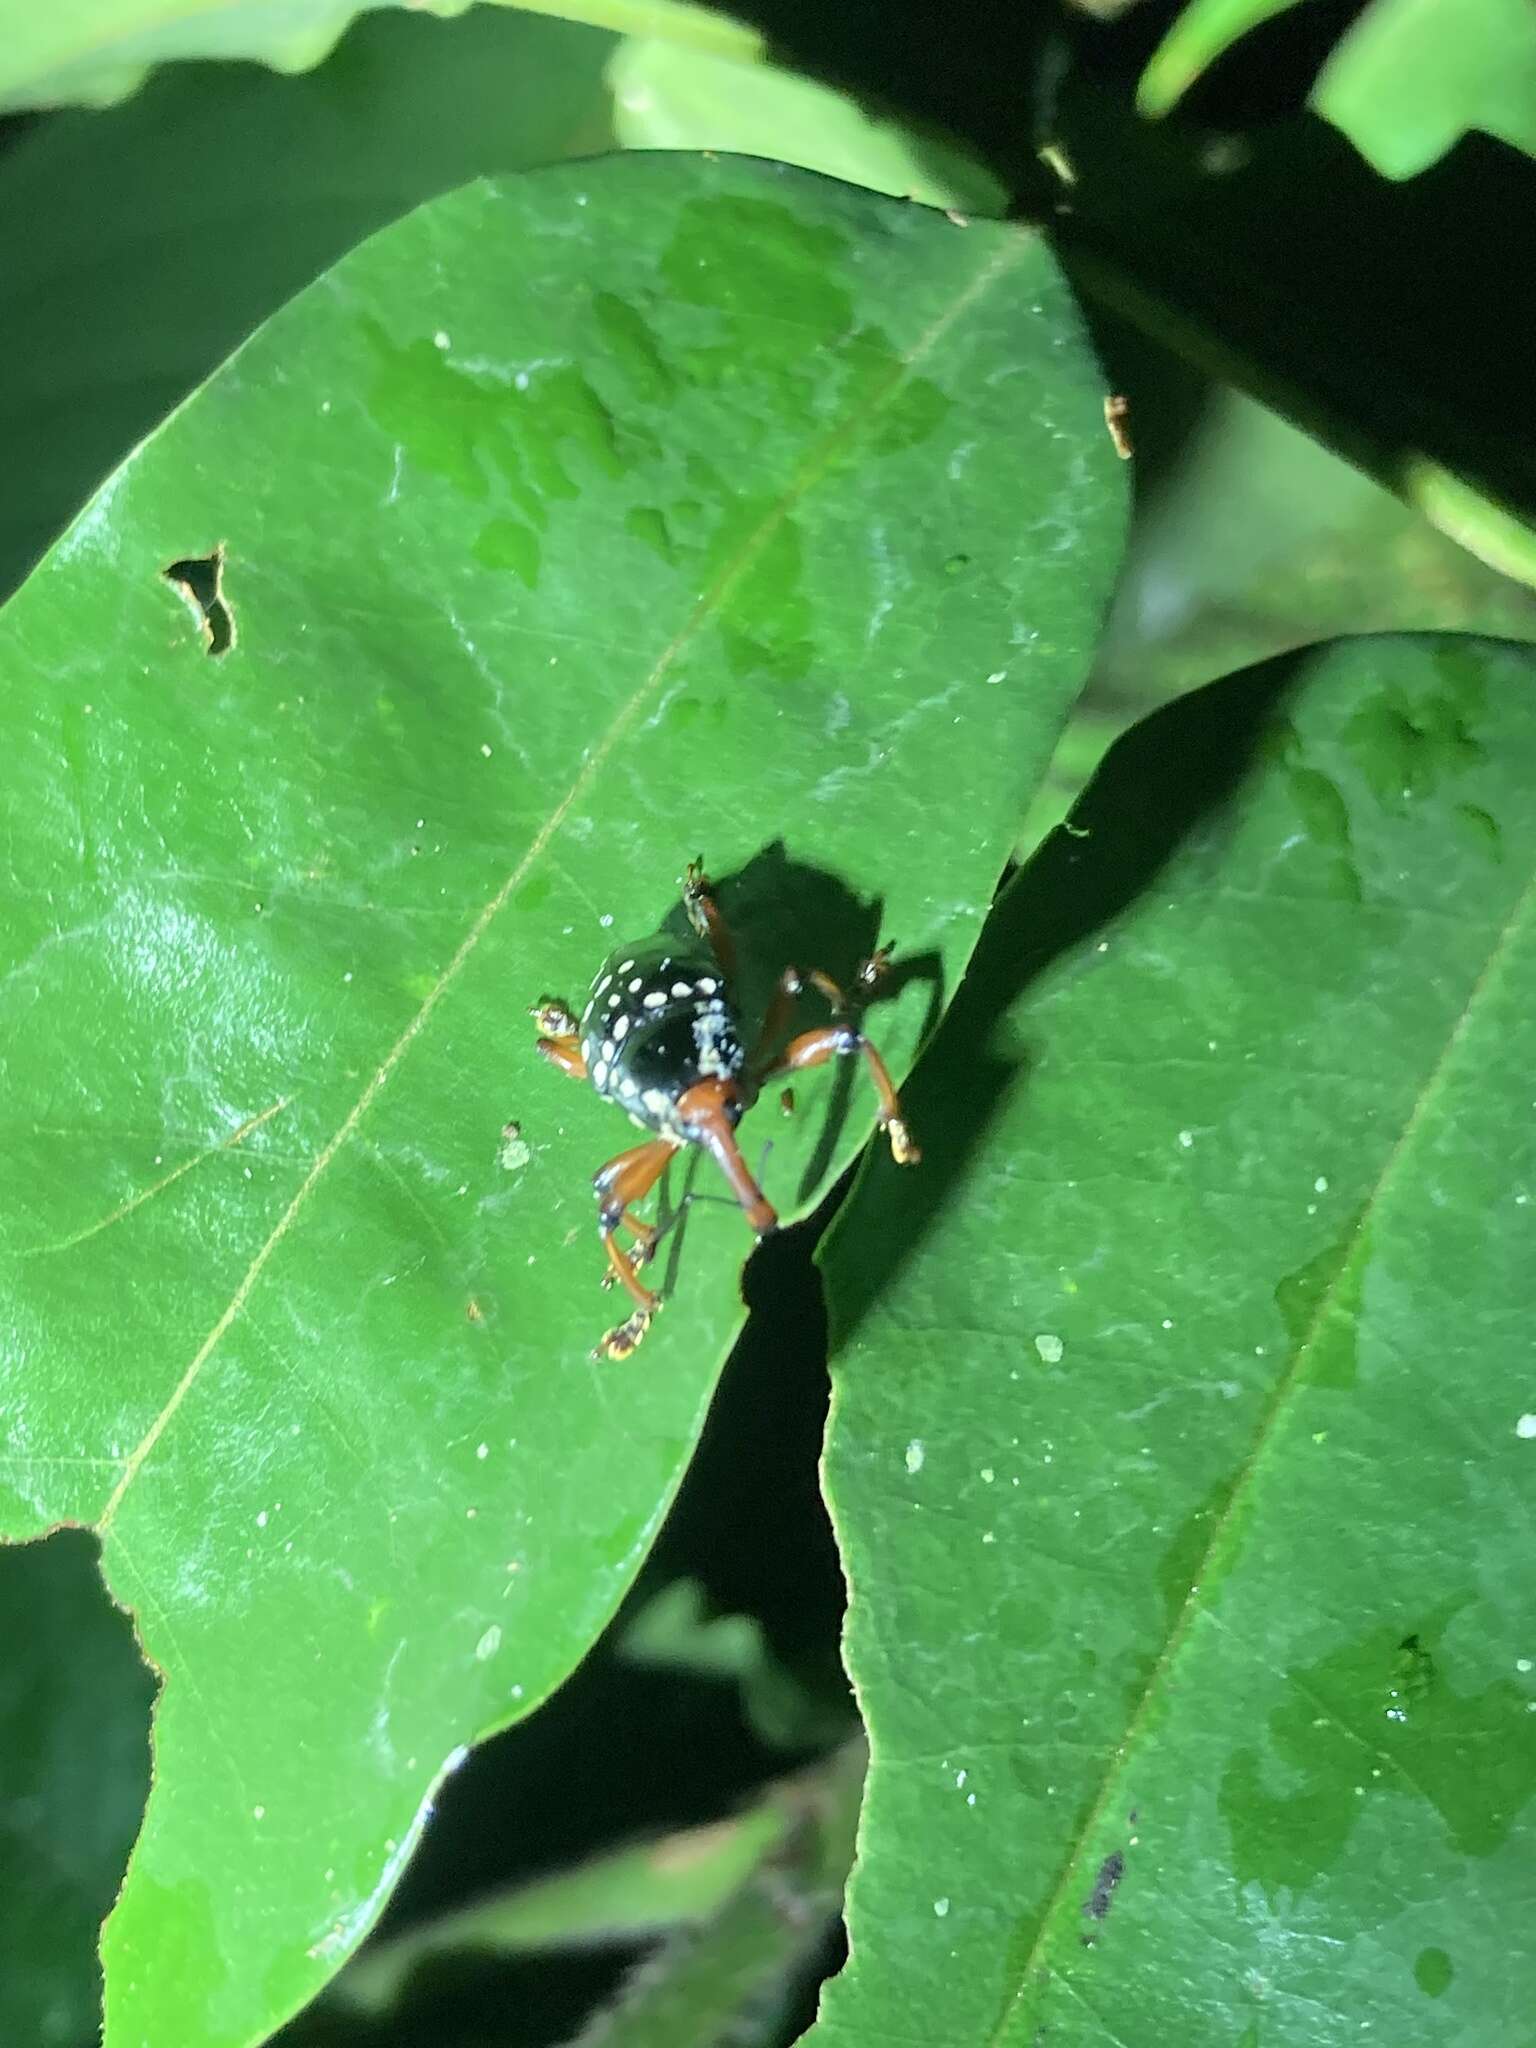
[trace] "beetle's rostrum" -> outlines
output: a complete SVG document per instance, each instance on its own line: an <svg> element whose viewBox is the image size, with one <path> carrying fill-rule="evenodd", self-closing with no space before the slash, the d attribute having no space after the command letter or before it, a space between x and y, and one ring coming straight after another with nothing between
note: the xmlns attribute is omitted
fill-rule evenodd
<svg viewBox="0 0 1536 2048"><path fill-rule="evenodd" d="M545 997L532 1006L540 1053L574 1078L588 1078L599 1094L626 1111L636 1125L654 1135L610 1161L594 1176L599 1232L609 1264L603 1284L621 1283L636 1306L628 1319L602 1337L593 1356L616 1359L632 1354L661 1304L661 1297L644 1285L638 1271L654 1254L659 1232L634 1213L679 1148L694 1144L711 1153L759 1238L777 1227L777 1217L745 1163L734 1132L768 1080L844 1057L862 1057L877 1091L880 1123L900 1164L919 1160L885 1063L863 1032L842 989L820 970L783 970L755 1047L746 1051L734 997L736 951L700 862L685 872L683 897L692 943L662 935L619 949L603 963L579 1018L561 1001ZM833 1009L833 1022L805 1031L774 1052L798 998L810 987L821 993ZM859 969L859 989L873 989L889 963L884 947ZM621 1228L635 1241L629 1252L619 1242Z"/></svg>

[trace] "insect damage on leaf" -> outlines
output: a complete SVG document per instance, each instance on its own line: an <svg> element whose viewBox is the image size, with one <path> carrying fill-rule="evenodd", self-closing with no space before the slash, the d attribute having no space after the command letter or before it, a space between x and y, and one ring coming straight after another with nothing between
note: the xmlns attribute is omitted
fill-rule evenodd
<svg viewBox="0 0 1536 2048"><path fill-rule="evenodd" d="M225 545L219 542L207 556L181 558L167 565L161 573L178 593L196 621L207 653L211 656L221 656L234 647L237 638L235 615L223 592L222 584L226 555Z"/></svg>

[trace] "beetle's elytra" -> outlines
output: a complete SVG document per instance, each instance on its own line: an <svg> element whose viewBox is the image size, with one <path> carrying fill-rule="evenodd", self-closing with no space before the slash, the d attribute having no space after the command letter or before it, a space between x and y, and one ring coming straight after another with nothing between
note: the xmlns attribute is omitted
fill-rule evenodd
<svg viewBox="0 0 1536 2048"><path fill-rule="evenodd" d="M632 1354L661 1304L638 1274L655 1250L658 1231L633 1213L679 1147L696 1144L713 1155L758 1237L776 1229L777 1217L752 1176L736 1141L736 1127L770 1078L850 1056L862 1057L877 1091L880 1123L900 1164L919 1160L885 1064L859 1026L850 999L826 974L789 967L780 975L757 1045L747 1052L734 997L736 950L700 863L688 867L682 893L692 939L682 942L662 935L616 950L601 967L579 1019L564 1002L546 997L532 1007L541 1054L573 1077L588 1079L600 1095L622 1108L651 1137L608 1162L594 1177L600 1235L609 1263L604 1284L621 1283L636 1306L625 1322L603 1336L593 1355L614 1360ZM796 1001L809 986L819 991L832 1007L833 1021L802 1033L775 1052ZM872 989L888 964L884 948L859 970L859 988ZM618 1243L621 1226L635 1242L631 1252Z"/></svg>

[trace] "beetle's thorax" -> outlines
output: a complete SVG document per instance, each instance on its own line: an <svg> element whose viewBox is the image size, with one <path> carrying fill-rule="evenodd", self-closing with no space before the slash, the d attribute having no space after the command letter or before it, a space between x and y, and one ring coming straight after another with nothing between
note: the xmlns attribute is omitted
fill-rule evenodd
<svg viewBox="0 0 1536 2048"><path fill-rule="evenodd" d="M722 1115L732 1128L747 1100L742 1083L745 1059L736 1012L726 982L714 958L673 942L655 940L620 950L602 967L580 1021L581 1044L590 1079L597 1092L627 1111L636 1123L678 1143L707 1143L705 1123L683 1106L683 1099L705 1082L720 1083L718 1090L693 1098L696 1107L708 1104L710 1125Z"/></svg>

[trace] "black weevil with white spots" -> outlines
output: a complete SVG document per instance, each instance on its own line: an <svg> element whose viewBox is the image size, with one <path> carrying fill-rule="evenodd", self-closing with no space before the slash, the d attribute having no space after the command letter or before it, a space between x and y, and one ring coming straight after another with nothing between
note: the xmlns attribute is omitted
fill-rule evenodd
<svg viewBox="0 0 1536 2048"><path fill-rule="evenodd" d="M659 936L618 949L602 966L579 1020L564 1003L546 997L533 1007L540 1053L573 1077L586 1079L652 1137L613 1159L594 1176L600 1235L610 1264L604 1283L620 1282L636 1305L626 1321L603 1337L594 1356L620 1359L634 1352L661 1303L641 1281L638 1270L654 1254L659 1232L633 1213L681 1146L698 1144L714 1157L759 1238L777 1228L777 1218L749 1170L735 1138L736 1125L770 1078L848 1056L862 1057L877 1091L880 1121L898 1163L919 1160L885 1063L862 1031L844 992L820 970L784 969L753 1052L745 1050L733 994L736 971L734 943L699 863L687 869L683 897L692 942ZM796 1000L809 985L832 1005L833 1022L801 1033L775 1052ZM868 991L886 969L888 954L882 949L859 970L859 985ZM635 1239L630 1253L617 1240L621 1226Z"/></svg>

